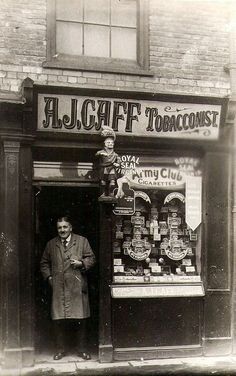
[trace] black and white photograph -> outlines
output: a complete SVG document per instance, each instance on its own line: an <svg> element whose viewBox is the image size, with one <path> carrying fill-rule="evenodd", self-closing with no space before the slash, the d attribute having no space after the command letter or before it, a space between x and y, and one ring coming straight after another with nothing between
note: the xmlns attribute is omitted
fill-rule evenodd
<svg viewBox="0 0 236 376"><path fill-rule="evenodd" d="M0 376L142 376L197 375L236 376L236 12L236 1L230 0L0 0L0 308Z"/></svg>

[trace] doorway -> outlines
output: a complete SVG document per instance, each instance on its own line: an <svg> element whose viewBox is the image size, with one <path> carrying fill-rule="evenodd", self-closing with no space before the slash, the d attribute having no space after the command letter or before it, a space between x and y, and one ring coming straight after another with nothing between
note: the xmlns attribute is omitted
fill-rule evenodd
<svg viewBox="0 0 236 376"><path fill-rule="evenodd" d="M67 214L72 218L73 226L73 232L84 236L88 239L96 257L97 263L88 273L89 292L91 316L88 320L88 343L89 349L92 354L96 354L98 347L98 328L99 284L98 254L99 246L99 207L97 198L99 194L98 188L94 187L41 186L40 186L35 189L35 283L35 344L36 354L53 354L54 349L52 327L50 313L51 292L47 284L43 280L39 268L40 260L47 241L56 236L57 236L56 225L56 220L59 216Z"/></svg>

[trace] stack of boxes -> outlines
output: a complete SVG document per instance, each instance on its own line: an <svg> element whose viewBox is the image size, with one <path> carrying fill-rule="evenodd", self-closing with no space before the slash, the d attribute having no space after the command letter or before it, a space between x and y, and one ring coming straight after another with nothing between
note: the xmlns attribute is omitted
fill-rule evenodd
<svg viewBox="0 0 236 376"><path fill-rule="evenodd" d="M113 246L114 282L153 282L174 280L174 281L190 279L198 274L198 269L196 263L196 249L198 241L198 234L190 229L185 222L185 212L181 201L177 200L160 207L157 201L150 207L146 207L136 211L132 216L115 216L115 221L113 235Z"/></svg>

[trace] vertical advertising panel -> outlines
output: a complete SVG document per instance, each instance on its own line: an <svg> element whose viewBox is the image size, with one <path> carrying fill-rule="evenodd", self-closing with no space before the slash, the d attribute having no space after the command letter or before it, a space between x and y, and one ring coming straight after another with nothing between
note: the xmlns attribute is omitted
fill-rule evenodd
<svg viewBox="0 0 236 376"><path fill-rule="evenodd" d="M186 182L186 222L189 227L194 231L200 224L201 223L202 209L202 177L188 176L187 175Z"/></svg>

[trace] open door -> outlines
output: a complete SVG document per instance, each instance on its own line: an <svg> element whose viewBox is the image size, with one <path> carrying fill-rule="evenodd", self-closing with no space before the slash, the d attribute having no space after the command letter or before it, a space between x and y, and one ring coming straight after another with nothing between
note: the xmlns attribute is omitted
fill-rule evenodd
<svg viewBox="0 0 236 376"><path fill-rule="evenodd" d="M55 186L40 186L35 189L35 273L35 342L36 354L52 355L54 351L52 324L50 314L50 304L51 300L50 291L47 285L43 280L39 268L39 264L46 242L57 235L56 226L56 218L64 213L70 214L73 221L73 232L86 237L89 241L97 260L95 267L88 273L89 288L91 316L88 322L88 342L89 348L92 354L96 354L98 345L98 299L99 295L98 286L98 273L99 223L98 202L97 204L98 188ZM74 344L69 342L69 346Z"/></svg>

